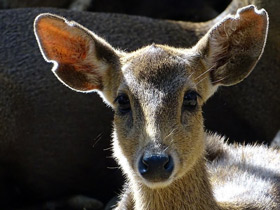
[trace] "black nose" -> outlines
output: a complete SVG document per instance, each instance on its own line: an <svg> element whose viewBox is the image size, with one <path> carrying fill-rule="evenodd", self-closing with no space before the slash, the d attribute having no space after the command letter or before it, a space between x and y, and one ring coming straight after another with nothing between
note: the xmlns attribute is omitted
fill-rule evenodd
<svg viewBox="0 0 280 210"><path fill-rule="evenodd" d="M140 158L138 166L139 173L141 174L143 178L147 179L148 181L157 182L163 181L169 178L174 168L174 164L173 160L171 156L166 154L156 154L144 153L144 155Z"/></svg>

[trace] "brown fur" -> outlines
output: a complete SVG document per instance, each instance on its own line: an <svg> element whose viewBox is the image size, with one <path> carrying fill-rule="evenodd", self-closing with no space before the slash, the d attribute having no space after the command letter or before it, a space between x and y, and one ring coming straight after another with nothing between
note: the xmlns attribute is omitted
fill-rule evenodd
<svg viewBox="0 0 280 210"><path fill-rule="evenodd" d="M280 207L279 196L279 152L264 147L234 146L223 144L218 136L205 134L201 107L220 85L229 86L240 82L250 74L262 54L266 39L268 27L268 18L265 10L257 10L253 5L238 10L236 16L228 16L216 25L191 49L178 49L163 45L154 44L129 53L114 50L109 44L75 22L69 22L60 17L49 14L42 14L35 19L35 33L42 52L46 61L55 63L53 71L64 84L78 91L98 91L107 103L115 110L113 140L113 149L114 155L127 178L127 189L116 209L156 210L161 209L275 209ZM95 67L91 71L63 66L65 60L71 58L79 62L71 65L82 65L84 60L77 59L77 55L85 52L64 54L65 58L57 57L52 60L48 53L54 46L49 42L44 42L46 32L41 25L46 23L52 25L62 24L54 31L59 34L66 34L65 47L69 48L68 52L76 52L75 45L67 44L78 31L81 37L92 35L85 40L86 48L86 62L91 62ZM174 161L174 169L169 177L160 181L152 181L144 178L138 170L140 159L146 151L158 154L164 152L169 154ZM185 106L185 94L191 91L195 91L197 95L193 109ZM208 145L208 150L219 155L206 165L205 156L205 141ZM83 78L75 79L67 76L67 71L71 76L73 69L82 74ZM83 89L86 83L91 83L91 89ZM258 154L268 161L257 161ZM101 80L92 79L92 74L100 76ZM118 99L124 94L126 98L125 102ZM95 85L102 85L103 89L95 89ZM63 69L66 74L62 76L59 72ZM100 60L100 52L111 52L103 54ZM61 33L65 29L70 33ZM122 109L123 104L128 105Z"/></svg>

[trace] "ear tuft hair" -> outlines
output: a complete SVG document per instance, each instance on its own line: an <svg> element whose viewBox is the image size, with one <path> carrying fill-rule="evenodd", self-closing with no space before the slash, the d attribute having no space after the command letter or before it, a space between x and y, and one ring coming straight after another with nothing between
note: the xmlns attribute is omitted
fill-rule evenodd
<svg viewBox="0 0 280 210"><path fill-rule="evenodd" d="M257 10L256 7L251 5L238 10L236 15L227 17L211 29L199 43L196 47L198 49L202 52L204 61L203 61L208 69L211 69L210 77L213 85L232 85L240 82L250 74L263 52L267 36L268 28L268 16L265 9Z"/></svg>

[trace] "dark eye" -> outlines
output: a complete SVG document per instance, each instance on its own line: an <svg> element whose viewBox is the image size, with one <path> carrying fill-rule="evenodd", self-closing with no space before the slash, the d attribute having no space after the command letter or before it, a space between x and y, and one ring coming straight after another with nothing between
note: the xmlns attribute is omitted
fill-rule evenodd
<svg viewBox="0 0 280 210"><path fill-rule="evenodd" d="M193 111L197 106L197 101L198 93L194 91L189 91L185 93L183 101L183 107L188 110L191 111Z"/></svg>
<svg viewBox="0 0 280 210"><path fill-rule="evenodd" d="M119 111L121 114L125 114L129 112L131 109L130 102L128 96L126 94L122 94L118 96L115 100L116 103L118 103L118 107Z"/></svg>

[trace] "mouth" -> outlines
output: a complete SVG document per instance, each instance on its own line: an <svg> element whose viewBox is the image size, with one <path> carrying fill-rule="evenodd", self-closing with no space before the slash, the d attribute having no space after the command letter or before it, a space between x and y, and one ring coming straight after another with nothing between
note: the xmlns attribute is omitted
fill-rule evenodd
<svg viewBox="0 0 280 210"><path fill-rule="evenodd" d="M169 177L169 178L163 181L152 181L145 179L142 177L140 177L142 183L148 187L149 188L154 189L158 189L167 187L172 183L174 179L173 177Z"/></svg>

